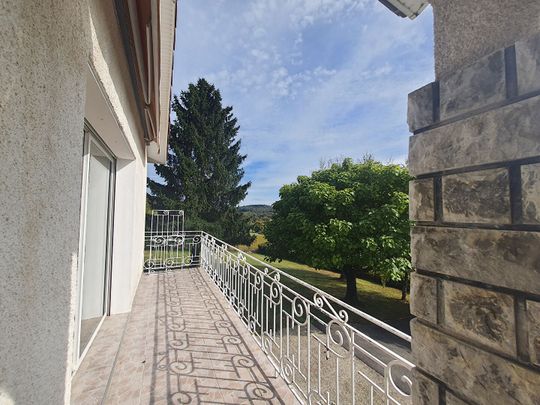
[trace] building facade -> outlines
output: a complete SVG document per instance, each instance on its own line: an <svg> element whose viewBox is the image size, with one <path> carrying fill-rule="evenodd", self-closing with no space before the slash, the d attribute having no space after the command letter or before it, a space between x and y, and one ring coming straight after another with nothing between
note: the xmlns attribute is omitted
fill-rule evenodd
<svg viewBox="0 0 540 405"><path fill-rule="evenodd" d="M129 312L142 270L147 162L164 162L167 142L176 11L175 1L79 0L66 2L5 0L0 3L0 37L2 44L0 80L2 90L0 96L0 163L1 177L0 290L0 404L69 403L71 380L106 315Z"/></svg>

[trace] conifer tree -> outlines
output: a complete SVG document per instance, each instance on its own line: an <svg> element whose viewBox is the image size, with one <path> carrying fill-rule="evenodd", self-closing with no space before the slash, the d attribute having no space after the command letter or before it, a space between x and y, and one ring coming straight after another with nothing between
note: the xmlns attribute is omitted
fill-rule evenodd
<svg viewBox="0 0 540 405"><path fill-rule="evenodd" d="M148 179L148 186L151 192L148 197L153 207L161 209L183 209L192 228L198 227L214 233L219 237L230 234L227 229L236 229L233 236L229 236L228 243L246 243L250 238L247 227L242 225L237 210L238 205L245 197L251 182L241 184L244 172L241 166L246 157L240 153L241 140L237 139L239 126L231 107L223 107L220 91L204 79L199 79L196 84L190 84L187 91L181 92L180 97L174 96L172 108L176 116L170 130L167 165L155 165L157 174L162 178L162 183ZM239 225L243 230L238 231Z"/></svg>

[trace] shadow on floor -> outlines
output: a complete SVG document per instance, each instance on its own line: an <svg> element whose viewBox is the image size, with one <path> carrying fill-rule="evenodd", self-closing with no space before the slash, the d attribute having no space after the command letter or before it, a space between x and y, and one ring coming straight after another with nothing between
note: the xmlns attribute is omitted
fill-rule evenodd
<svg viewBox="0 0 540 405"><path fill-rule="evenodd" d="M237 316L226 304L221 294L209 281L205 273L198 269L184 269L174 272L153 274L142 278L131 315L110 382L105 403L189 404L290 404L295 402L294 396L284 381L276 375L274 369Z"/></svg>

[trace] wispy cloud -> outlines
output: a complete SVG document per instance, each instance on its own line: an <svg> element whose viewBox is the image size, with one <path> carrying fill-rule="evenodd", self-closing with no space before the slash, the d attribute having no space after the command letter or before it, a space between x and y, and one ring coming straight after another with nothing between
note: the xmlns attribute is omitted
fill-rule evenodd
<svg viewBox="0 0 540 405"><path fill-rule="evenodd" d="M432 21L430 9L414 21L399 19L374 0L185 0L179 3L177 46L173 92L177 93L199 77L206 77L220 89L225 103L233 106L240 123L243 151L249 155L245 165L247 179L253 183L245 203L270 203L276 200L280 186L317 168L321 159L342 156L358 158L369 152L381 160L405 161L407 152L406 97L409 92L433 79Z"/></svg>

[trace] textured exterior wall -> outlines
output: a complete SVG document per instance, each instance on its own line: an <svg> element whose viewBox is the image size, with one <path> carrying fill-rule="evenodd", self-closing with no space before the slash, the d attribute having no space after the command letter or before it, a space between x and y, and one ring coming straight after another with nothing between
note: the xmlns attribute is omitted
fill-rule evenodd
<svg viewBox="0 0 540 405"><path fill-rule="evenodd" d="M0 41L2 45L0 56L0 162L0 258L0 404L60 404L69 398L69 392L74 306L73 295L77 264L81 186L81 164L85 90L85 71L88 58L88 18L86 1L57 2L53 1L8 0L0 2Z"/></svg>
<svg viewBox="0 0 540 405"><path fill-rule="evenodd" d="M535 0L431 0L434 11L435 39L435 63L436 77L441 78L473 62L479 58L512 44L517 40L531 36L540 29L540 2Z"/></svg>
<svg viewBox="0 0 540 405"><path fill-rule="evenodd" d="M127 63L112 2L79 0L67 2L4 1L0 6L0 40L4 45L0 58L0 80L2 91L0 95L0 188L2 197L0 201L0 278L0 313L2 317L0 331L0 404L69 404L71 379L74 366L74 337L78 300L77 285L82 173L83 131L86 106L102 102L107 109L94 109L112 115L110 130L100 134L113 152L130 158L119 159L117 164L111 303L111 313L128 312L141 274L143 260L146 177L146 150L133 96ZM86 91L88 80L94 80L101 90L89 97Z"/></svg>
<svg viewBox="0 0 540 405"><path fill-rule="evenodd" d="M412 322L412 350L417 365L414 404L536 404L540 403L540 185L540 35L531 36L480 57L475 56L500 42L498 28L492 34L488 29L481 37L470 36L468 51L457 52L452 41L448 41L448 55L439 55L439 80L409 94L409 126L414 135L410 138L409 160L411 174L417 177L410 184L411 207L410 216L416 223L412 230L412 257L415 270L411 279L411 312L417 317ZM438 17L437 45L442 48L451 34L461 35L450 8L435 1L435 13ZM517 6L502 22L518 26L523 10ZM479 1L468 11L480 21L484 18L475 8L485 1ZM524 24L540 19L540 10L535 6L536 14L524 18ZM460 9L467 1L447 2ZM450 13L447 27L440 17L446 13ZM522 33L511 31L505 41ZM461 66L461 60L473 60L468 66ZM473 35L477 28L468 30L467 35Z"/></svg>

